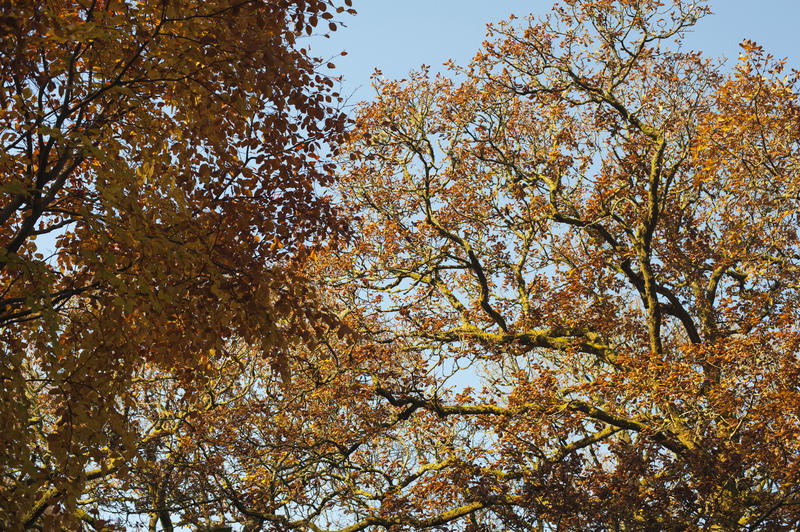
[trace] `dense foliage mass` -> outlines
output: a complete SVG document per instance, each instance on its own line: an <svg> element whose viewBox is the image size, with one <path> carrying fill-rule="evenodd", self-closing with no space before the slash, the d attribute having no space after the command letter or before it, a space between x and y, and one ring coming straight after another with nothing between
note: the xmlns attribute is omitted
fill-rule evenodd
<svg viewBox="0 0 800 532"><path fill-rule="evenodd" d="M3 517L33 528L63 526L99 530L146 524L152 530L392 531L411 530L789 530L800 527L800 285L800 76L747 40L737 64L729 69L677 44L708 10L704 3L687 0L562 0L546 15L497 25L474 60L448 78L419 71L400 81L376 79L376 97L359 108L341 160L340 203L352 226L351 238L308 253L297 252L337 225L311 185L328 182L324 167L315 167L315 139L337 134L340 123L325 105L325 78L314 78L304 55L292 47L297 21L322 19L325 6L309 2L265 2L208 15L209 28L232 16L229 39L276 37L300 74L281 77L275 60L252 75L272 76L267 93L239 84L251 71L221 59L198 85L156 77L172 56L155 45L175 39L193 50L252 58L254 48L230 48L183 35L203 24L178 25L170 14L135 62L152 81L119 85L118 99L103 106L104 91L85 106L120 117L73 126L75 117L53 126L59 107L30 127L31 152L9 150L5 160L41 161L46 186L79 153L83 158L68 175L50 210L38 214L60 237L56 260L35 257L30 233L5 265L7 366L3 366L4 490ZM10 243L49 188L30 185L21 171L8 181L7 202L24 195L8 225ZM242 35L258 12L285 7L272 32ZM49 94L31 74L6 109L37 100L25 87ZM139 5L97 16L133 16L148 11ZM89 33L63 49L80 51L98 38ZM305 311L323 304L337 319ZM286 119L272 145L266 130ZM96 76L89 67L79 79L89 84ZM104 61L111 73L126 63ZM37 46L62 46L42 37Z"/></svg>
<svg viewBox="0 0 800 532"><path fill-rule="evenodd" d="M144 364L172 371L187 395L203 382L206 361L233 336L258 346L279 366L288 339L300 338L311 314L301 275L287 266L290 258L342 228L319 191L331 181L332 167L319 158L340 135L344 122L325 66L309 56L296 40L339 11L328 0L177 0L151 1L16 0L2 3L0 57L0 334L3 361L0 365L0 528L7 530L67 519L65 526L74 528L75 503L89 482L128 466L142 444L140 424L128 416L139 397L129 392Z"/></svg>

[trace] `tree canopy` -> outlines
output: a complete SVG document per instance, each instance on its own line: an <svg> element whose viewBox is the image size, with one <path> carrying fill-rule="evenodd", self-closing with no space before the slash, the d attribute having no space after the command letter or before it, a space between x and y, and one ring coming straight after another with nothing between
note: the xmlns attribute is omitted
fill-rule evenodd
<svg viewBox="0 0 800 532"><path fill-rule="evenodd" d="M342 133L344 117L325 64L309 55L297 39L313 30L346 8L325 0L14 1L4 3L0 20L0 144L0 299L2 434L0 438L0 529L31 526L46 516L70 515L87 482L128 462L136 451L136 423L127 416L135 396L127 393L143 363L171 371L184 383L185 394L202 383L208 359L232 337L260 346L267 359L281 361L288 342L301 339L314 313L302 274L291 266L292 259L344 229L321 190L332 182L332 165L324 159Z"/></svg>
<svg viewBox="0 0 800 532"><path fill-rule="evenodd" d="M285 117L288 131L274 145L240 140L248 120L225 123L227 97L259 115L266 100L251 99L252 86L223 90L242 66L222 61L218 95L195 107L191 83L179 83L186 107L167 103L171 81L134 85L148 105L99 139L115 147L98 155L81 143L50 153L88 153L80 199L58 200L67 205L85 205L69 216L47 211L60 240L60 263L16 250L7 277L8 319L9 366L4 366L4 420L9 418L3 493L29 496L25 526L44 528L56 519L91 530L111 529L137 518L153 531L177 528L333 532L428 530L789 530L800 526L800 287L796 281L800 263L800 75L747 40L733 69L680 46L681 39L709 10L704 2L685 0L560 0L549 13L496 25L472 62L442 77L421 69L402 80L375 79L376 96L358 107L337 160L337 215L313 185L330 183L332 167L315 165L323 141L337 141L344 120L328 106L326 78L277 76L273 67L255 71L285 82L287 115L279 103L266 103L267 117ZM289 1L280 24L282 49L300 53L291 46L313 4ZM247 147L270 161L260 194L247 192ZM46 187L27 186L5 195L24 194L11 228L20 232ZM284 3L268 1L208 18L255 25L251 9L272 9ZM223 120L203 129L212 140L186 141L173 159L171 141L200 126L201 117ZM348 222L349 239L322 240ZM325 115L293 98L293 90L317 103ZM67 118L53 145L73 137ZM174 56L172 50L147 71L150 76ZM140 118L176 130L165 136ZM264 207L290 197L289 208ZM150 132L163 142L133 140ZM187 48L204 41L193 33ZM61 295L69 285L83 291Z"/></svg>

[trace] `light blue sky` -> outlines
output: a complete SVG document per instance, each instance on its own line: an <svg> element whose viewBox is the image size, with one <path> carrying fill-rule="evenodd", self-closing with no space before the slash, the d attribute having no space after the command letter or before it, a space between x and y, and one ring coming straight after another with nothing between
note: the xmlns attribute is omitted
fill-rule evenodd
<svg viewBox="0 0 800 532"><path fill-rule="evenodd" d="M331 39L314 39L311 44L312 54L328 58L345 49L348 56L333 59L337 66L336 73L344 77L343 92L356 100L371 97L369 76L377 67L389 78L401 78L424 63L436 69L450 57L462 64L468 62L485 38L485 26L487 22L506 19L512 13L518 16L547 12L555 0L353 0L359 15L342 18L348 24L332 34ZM724 54L733 62L739 54L738 43L747 38L757 41L776 57L789 57L789 64L800 69L800 0L715 0L711 5L714 14L702 20L688 40L692 48L699 49L713 56Z"/></svg>

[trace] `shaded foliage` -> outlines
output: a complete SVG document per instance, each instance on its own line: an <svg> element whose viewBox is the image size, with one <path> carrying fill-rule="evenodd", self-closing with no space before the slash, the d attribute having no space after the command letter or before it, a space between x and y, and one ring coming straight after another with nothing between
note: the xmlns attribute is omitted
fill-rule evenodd
<svg viewBox="0 0 800 532"><path fill-rule="evenodd" d="M310 57L297 39L344 9L324 0L166 1L18 1L3 3L0 52L0 171L0 339L2 343L2 436L0 440L0 528L68 519L87 481L121 467L136 451L137 437L126 416L135 397L126 393L142 363L177 373L189 394L193 386L202 386L205 362L233 336L260 346L265 356L280 365L288 343L305 337L315 314L303 275L289 264L295 257L344 229L321 190L332 182L333 164L321 158L339 140L344 123L333 84L320 60Z"/></svg>

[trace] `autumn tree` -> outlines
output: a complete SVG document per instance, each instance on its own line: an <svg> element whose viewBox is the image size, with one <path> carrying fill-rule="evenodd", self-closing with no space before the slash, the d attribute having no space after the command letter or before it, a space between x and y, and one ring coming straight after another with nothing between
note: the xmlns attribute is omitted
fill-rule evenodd
<svg viewBox="0 0 800 532"><path fill-rule="evenodd" d="M709 12L702 1L561 0L547 16L494 26L487 43L455 80L420 71L401 81L376 80L376 99L360 108L341 194L359 221L356 245L325 260L347 270L337 291L365 346L401 367L410 356L421 365L393 376L368 374L376 397L407 421L392 429L394 443L371 448L376 457L356 475L348 530L443 528L449 530L788 530L800 525L800 418L798 302L800 163L798 76L753 43L744 41L738 63L727 75L717 62L680 47L682 36ZM317 530L304 520L294 528Z"/></svg>
<svg viewBox="0 0 800 532"><path fill-rule="evenodd" d="M754 43L744 42L740 60L729 74L716 62L675 44L709 11L703 3L685 0L563 0L542 17L498 25L470 65L454 71L454 80L419 71L400 81L376 80L377 96L360 109L349 141L339 193L355 229L352 241L304 256L301 270L327 291L321 297L349 328L319 323L311 342L287 345L285 364L272 364L255 336L234 329L196 359L203 377L186 386L185 369L148 354L132 375L123 423L136 424L139 437L118 473L88 478L73 513L89 527L102 528L108 516L140 515L152 529L236 526L248 531L559 530L788 530L800 526L800 413L798 312L799 80Z"/></svg>
<svg viewBox="0 0 800 532"><path fill-rule="evenodd" d="M0 22L0 338L3 360L0 366L0 529L56 525L75 528L76 502L88 482L126 469L142 443L136 422L129 417L138 396L136 381L148 367L174 374L186 395L204 386L206 370L232 338L257 346L261 355L283 371L285 347L308 333L315 315L313 299L292 260L343 228L321 190L332 182L332 165L324 159L341 134L344 119L324 62L310 56L299 40L324 22L325 32L336 28L333 17L347 8L326 0L3 1Z"/></svg>

